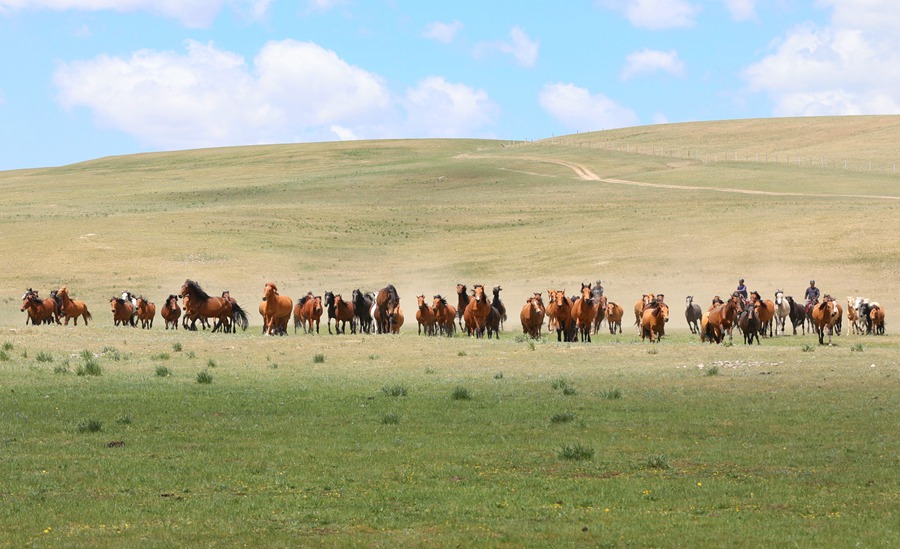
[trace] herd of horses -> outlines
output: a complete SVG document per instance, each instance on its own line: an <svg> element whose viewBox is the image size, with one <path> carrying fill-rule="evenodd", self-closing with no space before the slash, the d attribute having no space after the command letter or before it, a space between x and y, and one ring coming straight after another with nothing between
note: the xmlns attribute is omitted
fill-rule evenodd
<svg viewBox="0 0 900 549"><path fill-rule="evenodd" d="M707 343L722 343L727 334L730 343L735 326L742 333L745 344L760 343L760 338L786 333L786 321L790 321L795 336L799 326L804 335L808 330L817 334L821 345L827 333L829 345L833 334L841 335L843 308L831 296L803 305L778 290L774 300L766 300L757 292L751 292L747 299L735 291L726 301L716 296L706 311L693 301L693 295L686 298L685 318L691 331ZM295 302L291 297L279 293L277 284L265 283L259 307L265 335L286 335L292 318L295 332L319 333L321 317L326 316L328 334L362 333L397 334L405 321L397 288L389 284L377 292L353 291L349 300L329 290L320 295L309 292ZM605 320L611 334L622 333L623 306L608 300L599 284L582 283L579 293L570 296L563 290L548 290L546 306L539 291L527 299L519 314L523 334L536 339L542 338L545 323L548 334L555 332L559 342L590 342ZM428 300L424 294L417 296L416 318L419 335L452 336L459 331L478 338L498 338L507 319L507 310L500 297L502 286L494 286L490 298L484 285L476 283L470 291L465 284L457 284L456 306L439 294ZM249 328L248 314L226 290L219 296L210 296L197 282L187 279L177 294L170 294L159 311L166 328L196 330L198 320L203 329L226 332ZM86 326L93 317L84 302L71 299L67 287L63 286L43 299L30 288L23 296L22 311L27 313L26 324L48 324L82 320ZM664 335L670 312L663 294L650 292L634 302L635 323L643 340L658 342ZM157 309L154 303L126 291L109 301L115 325L152 328ZM848 297L847 318L853 333L884 335L885 308L862 297Z"/></svg>

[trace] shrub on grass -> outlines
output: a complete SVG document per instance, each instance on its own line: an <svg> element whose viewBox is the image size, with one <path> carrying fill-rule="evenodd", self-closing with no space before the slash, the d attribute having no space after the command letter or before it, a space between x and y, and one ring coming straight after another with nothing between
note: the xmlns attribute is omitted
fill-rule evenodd
<svg viewBox="0 0 900 549"><path fill-rule="evenodd" d="M461 386L457 386L453 391L451 396L453 400L471 400L472 396L467 388Z"/></svg>
<svg viewBox="0 0 900 549"><path fill-rule="evenodd" d="M850 348L851 352L863 352L864 348L862 343L856 343Z"/></svg>
<svg viewBox="0 0 900 549"><path fill-rule="evenodd" d="M705 370L705 375L708 376L716 376L719 374L719 370L718 366L713 366Z"/></svg>
<svg viewBox="0 0 900 549"><path fill-rule="evenodd" d="M801 347L801 351L804 352L813 352L815 351L815 347L811 345L807 344L803 344Z"/></svg>
<svg viewBox="0 0 900 549"><path fill-rule="evenodd" d="M90 351L84 351L80 354L83 360L83 364L79 365L75 373L79 376L98 376L102 375L102 369L99 363Z"/></svg>
<svg viewBox="0 0 900 549"><path fill-rule="evenodd" d="M568 386L564 388L563 387L562 394L566 396L571 396L576 394L576 390L575 387L571 386Z"/></svg>
<svg viewBox="0 0 900 549"><path fill-rule="evenodd" d="M388 413L383 415L381 419L381 423L385 425L394 425L399 424L400 420L400 415L393 413Z"/></svg>
<svg viewBox="0 0 900 549"><path fill-rule="evenodd" d="M214 368L217 366L217 362L213 359L208 359L207 363L207 367L210 368Z"/></svg>
<svg viewBox="0 0 900 549"><path fill-rule="evenodd" d="M14 347L12 343L8 341L7 341L3 343L2 348L3 351L9 351L13 349Z"/></svg>
<svg viewBox="0 0 900 549"><path fill-rule="evenodd" d="M121 360L122 356L119 350L114 347L106 346L101 349L100 354L115 361Z"/></svg>
<svg viewBox="0 0 900 549"><path fill-rule="evenodd" d="M126 414L116 419L116 423L122 425L129 425L133 422L131 416Z"/></svg>
<svg viewBox="0 0 900 549"><path fill-rule="evenodd" d="M167 360L171 359L169 353L161 353L151 356L152 361L153 360Z"/></svg>
<svg viewBox="0 0 900 549"><path fill-rule="evenodd" d="M196 381L201 384L208 384L212 383L212 376L205 369L197 374Z"/></svg>
<svg viewBox="0 0 900 549"><path fill-rule="evenodd" d="M161 377L167 377L171 376L171 372L169 368L159 365L161 366L157 366L155 370L156 376Z"/></svg>
<svg viewBox="0 0 900 549"><path fill-rule="evenodd" d="M58 365L54 367L54 373L61 374L67 374L69 371L67 366L65 365Z"/></svg>
<svg viewBox="0 0 900 549"><path fill-rule="evenodd" d="M566 445L560 448L559 457L563 459L580 461L581 460L589 460L593 458L595 452L593 448L588 446L584 446L579 443L570 445Z"/></svg>
<svg viewBox="0 0 900 549"><path fill-rule="evenodd" d="M9 361L11 357L10 357L9 353L5 350L1 350L3 351L0 351L0 362L4 362Z"/></svg>
<svg viewBox="0 0 900 549"><path fill-rule="evenodd" d="M99 420L93 419L86 419L81 421L77 424L76 428L79 433L90 433L99 432L102 428L102 424Z"/></svg>
<svg viewBox="0 0 900 549"><path fill-rule="evenodd" d="M570 412L565 412L563 413L558 413L551 416L550 421L555 424L560 423L566 423L570 422L574 420L574 415Z"/></svg>
<svg viewBox="0 0 900 549"><path fill-rule="evenodd" d="M175 352L181 352L182 350L182 345L180 342L176 342L172 344L172 350Z"/></svg>
<svg viewBox="0 0 900 549"><path fill-rule="evenodd" d="M382 388L382 392L387 396L398 397L403 396L407 396L408 391L407 387L401 384L396 384L394 385L386 385Z"/></svg>
<svg viewBox="0 0 900 549"><path fill-rule="evenodd" d="M622 398L622 391L617 388L615 389L609 390L601 392L601 398L608 400L618 400Z"/></svg>
<svg viewBox="0 0 900 549"><path fill-rule="evenodd" d="M499 372L494 375L494 379L501 380L499 379L503 379L503 373L501 372Z"/></svg>
<svg viewBox="0 0 900 549"><path fill-rule="evenodd" d="M324 363L325 361L325 357L324 353L318 353L314 355L313 359L313 363Z"/></svg>
<svg viewBox="0 0 900 549"><path fill-rule="evenodd" d="M650 469L655 469L666 470L671 467L668 457L663 454L648 457L644 464L644 467Z"/></svg>
<svg viewBox="0 0 900 549"><path fill-rule="evenodd" d="M36 355L35 360L38 362L53 362L53 356L49 352L41 351Z"/></svg>
<svg viewBox="0 0 900 549"><path fill-rule="evenodd" d="M551 386L554 390L565 389L568 385L568 381L564 378L558 378L552 381Z"/></svg>

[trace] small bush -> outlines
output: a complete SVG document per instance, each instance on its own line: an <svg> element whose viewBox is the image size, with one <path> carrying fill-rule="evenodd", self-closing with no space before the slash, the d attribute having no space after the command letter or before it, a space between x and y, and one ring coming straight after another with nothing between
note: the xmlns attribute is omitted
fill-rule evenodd
<svg viewBox="0 0 900 549"><path fill-rule="evenodd" d="M472 396L467 388L459 386L453 390L452 395L452 400L471 400Z"/></svg>
<svg viewBox="0 0 900 549"><path fill-rule="evenodd" d="M114 347L108 346L104 346L101 350L100 354L115 361L121 360L122 356L119 350Z"/></svg>
<svg viewBox="0 0 900 549"><path fill-rule="evenodd" d="M207 362L207 367L210 368L214 368L217 366L217 362L213 359L209 359Z"/></svg>
<svg viewBox="0 0 900 549"><path fill-rule="evenodd" d="M54 373L61 374L65 374L69 373L68 367L65 365L58 365L54 367Z"/></svg>
<svg viewBox="0 0 900 549"><path fill-rule="evenodd" d="M494 379L500 380L501 379L504 377L502 372L499 372L494 375Z"/></svg>
<svg viewBox="0 0 900 549"><path fill-rule="evenodd" d="M10 360L10 355L6 350L2 350L1 352L0 350L0 361L5 362Z"/></svg>
<svg viewBox="0 0 900 549"><path fill-rule="evenodd" d="M864 348L862 343L856 343L850 348L851 352L863 352Z"/></svg>
<svg viewBox="0 0 900 549"><path fill-rule="evenodd" d="M190 359L194 359L196 356L194 351L188 351L185 356Z"/></svg>
<svg viewBox="0 0 900 549"><path fill-rule="evenodd" d="M398 397L403 396L407 396L408 390L406 386L399 384L390 386L386 385L382 388L382 392L387 396Z"/></svg>
<svg viewBox="0 0 900 549"><path fill-rule="evenodd" d="M394 425L399 424L400 420L400 415L393 413L388 413L383 415L381 419L381 423L385 425Z"/></svg>
<svg viewBox="0 0 900 549"><path fill-rule="evenodd" d="M212 383L212 377L209 373L205 370L198 373L196 379L197 383L204 384L208 384Z"/></svg>
<svg viewBox="0 0 900 549"><path fill-rule="evenodd" d="M608 400L618 400L622 398L622 391L617 388L615 389L609 390L601 392L601 398Z"/></svg>
<svg viewBox="0 0 900 549"><path fill-rule="evenodd" d="M8 341L7 341L3 343L2 348L3 351L9 351L13 349L14 347L12 343Z"/></svg>
<svg viewBox="0 0 900 549"><path fill-rule="evenodd" d="M465 351L459 351L457 354L457 356L463 357L467 356L467 352Z"/></svg>
<svg viewBox="0 0 900 549"><path fill-rule="evenodd" d="M734 343L732 343L734 342L730 340L728 341L723 341L722 346L726 348L732 347Z"/></svg>
<svg viewBox="0 0 900 549"><path fill-rule="evenodd" d="M658 354L658 350L656 347L652 347L647 350L648 355L649 354L652 355L656 355Z"/></svg>
<svg viewBox="0 0 900 549"><path fill-rule="evenodd" d="M313 359L313 363L317 363L317 364L326 362L325 361L325 355L322 353L318 353L314 355Z"/></svg>
<svg viewBox="0 0 900 549"><path fill-rule="evenodd" d="M81 354L84 362L76 370L76 374L79 376L98 376L102 375L102 369L99 363L89 351L83 351Z"/></svg>
<svg viewBox="0 0 900 549"><path fill-rule="evenodd" d="M80 354L81 358L85 361L91 360L95 358L93 354L93 353L88 350L83 350Z"/></svg>
<svg viewBox="0 0 900 549"><path fill-rule="evenodd" d="M171 359L169 353L161 353L151 356L152 361L153 360L167 360Z"/></svg>
<svg viewBox="0 0 900 549"><path fill-rule="evenodd" d="M180 342L176 342L172 344L172 348L173 352L181 352L183 348L181 343Z"/></svg>
<svg viewBox="0 0 900 549"><path fill-rule="evenodd" d="M719 370L718 366L713 366L705 370L705 375L708 376L716 376L719 374Z"/></svg>
<svg viewBox="0 0 900 549"><path fill-rule="evenodd" d="M644 464L644 467L650 469L655 469L666 470L671 467L668 457L663 454L648 457Z"/></svg>
<svg viewBox="0 0 900 549"><path fill-rule="evenodd" d="M38 362L53 362L53 355L48 352L41 351L36 355L35 360Z"/></svg>
<svg viewBox="0 0 900 549"><path fill-rule="evenodd" d="M425 369L425 373L430 375L436 373L436 370L433 368L429 367Z"/></svg>
<svg viewBox="0 0 900 549"><path fill-rule="evenodd" d="M566 445L561 448L559 452L559 457L568 460L588 460L593 458L595 452L593 448L576 443L572 445Z"/></svg>
<svg viewBox="0 0 900 549"><path fill-rule="evenodd" d="M804 352L813 352L815 351L815 347L811 345L807 344L803 344L801 347L801 351Z"/></svg>
<svg viewBox="0 0 900 549"><path fill-rule="evenodd" d="M563 387L562 394L566 396L571 396L576 394L576 390L575 387L571 386L568 386L564 388Z"/></svg>
<svg viewBox="0 0 900 549"><path fill-rule="evenodd" d="M171 376L171 372L170 369L165 366L156 366L155 372L156 376L161 377L167 377Z"/></svg>
<svg viewBox="0 0 900 549"><path fill-rule="evenodd" d="M77 424L76 428L79 433L90 433L99 432L102 428L102 424L99 420L93 419L87 419L83 420Z"/></svg>
<svg viewBox="0 0 900 549"><path fill-rule="evenodd" d="M566 379L562 378L559 378L552 381L551 386L554 390L564 389L568 387L568 383Z"/></svg>
<svg viewBox="0 0 900 549"><path fill-rule="evenodd" d="M122 425L129 425L133 422L131 416L126 414L116 419L116 423Z"/></svg>
<svg viewBox="0 0 900 549"><path fill-rule="evenodd" d="M558 413L553 415L550 419L551 423L555 424L560 423L566 423L570 422L574 420L574 415L570 412L566 412L562 413Z"/></svg>

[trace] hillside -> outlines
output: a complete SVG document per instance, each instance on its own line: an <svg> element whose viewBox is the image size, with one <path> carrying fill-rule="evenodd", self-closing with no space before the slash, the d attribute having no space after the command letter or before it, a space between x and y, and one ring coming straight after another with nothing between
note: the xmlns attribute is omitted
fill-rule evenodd
<svg viewBox="0 0 900 549"><path fill-rule="evenodd" d="M112 322L105 302L125 288L160 301L190 277L212 292L227 289L254 312L265 282L274 280L286 295L378 289L388 282L397 285L410 320L416 294L454 293L456 283L500 285L513 318L529 293L554 288L577 289L581 282L602 278L610 298L630 305L643 291L663 292L677 312L686 294L705 304L716 293L730 292L740 277L769 298L779 288L798 297L811 277L835 296L863 294L899 310L900 244L894 224L900 207L900 176L891 168L900 136L900 117L844 117L732 121L665 125L606 131L530 143L471 140L394 140L226 148L105 158L57 168L0 172L0 218L4 236L1 252L12 264L1 281L0 325L22 325L19 298L26 287L48 291L66 283L74 296L95 305L101 323ZM847 169L837 158L852 159ZM675 328L685 328L678 313Z"/></svg>

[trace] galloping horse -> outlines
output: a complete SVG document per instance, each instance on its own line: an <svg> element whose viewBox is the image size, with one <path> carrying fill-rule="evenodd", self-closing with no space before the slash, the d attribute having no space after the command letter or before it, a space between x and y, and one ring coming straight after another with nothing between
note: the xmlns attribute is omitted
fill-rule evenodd
<svg viewBox="0 0 900 549"><path fill-rule="evenodd" d="M805 335L806 329L806 314L803 305L794 301L793 296L786 296L785 299L788 303L790 308L789 315L793 330L793 335L797 335L796 330L797 326L801 326L802 334Z"/></svg>
<svg viewBox="0 0 900 549"><path fill-rule="evenodd" d="M61 309L64 313L66 318L64 324L68 326L69 318L73 319L75 327L77 325L78 317L82 316L84 320L84 324L88 326L88 320L92 319L92 314L88 311L87 306L83 301L75 301L70 298L68 292L67 287L63 285L57 292L57 296L60 300L61 304Z"/></svg>
<svg viewBox="0 0 900 549"><path fill-rule="evenodd" d="M872 303L869 313L869 317L872 327L872 333L875 335L885 335L885 313L884 308L877 303Z"/></svg>
<svg viewBox="0 0 900 549"><path fill-rule="evenodd" d="M377 331L382 334L392 333L391 324L393 317L393 310L399 306L400 299L395 286L389 285L381 289L376 296L376 309L378 314L376 319Z"/></svg>
<svg viewBox="0 0 900 549"><path fill-rule="evenodd" d="M36 325L43 323L51 323L55 320L56 324L60 324L58 305L54 298L40 299L36 292L30 290L23 295L22 312L28 311L26 319L26 326L30 318L31 324Z"/></svg>
<svg viewBox="0 0 900 549"><path fill-rule="evenodd" d="M819 303L813 307L812 312L813 321L820 345L824 345L824 335L827 328L828 334L828 345L832 344L831 340L839 313L836 304L830 296L826 295L821 303Z"/></svg>
<svg viewBox="0 0 900 549"><path fill-rule="evenodd" d="M773 320L775 316L775 304L770 300L763 300L757 291L750 292L750 302L756 307L759 320L761 326L760 331L763 337L766 337L766 332L768 328L768 337L772 337L773 332L772 328Z"/></svg>
<svg viewBox="0 0 900 549"><path fill-rule="evenodd" d="M640 328L642 320L643 312L647 306L651 304L655 298L655 294L651 293L643 295L641 299L637 300L634 305L635 323L634 325Z"/></svg>
<svg viewBox="0 0 900 549"><path fill-rule="evenodd" d="M608 302L606 309L606 316L609 329L611 334L615 334L617 328L620 335L622 332L622 321L624 314L624 308L620 305L614 302Z"/></svg>
<svg viewBox="0 0 900 549"><path fill-rule="evenodd" d="M351 333L355 333L355 330L353 322L354 316L354 307L352 303L347 301L344 301L341 294L336 294L334 297L335 321L335 334L341 334L346 333L346 329L347 323L350 323Z"/></svg>
<svg viewBox="0 0 900 549"><path fill-rule="evenodd" d="M469 320L466 321L466 329L470 336L474 334L476 338L480 338L484 336L487 328L487 320L491 310L491 306L484 291L484 285L478 284L473 287L472 297L464 313L464 317L471 319L471 325Z"/></svg>
<svg viewBox="0 0 900 549"><path fill-rule="evenodd" d="M134 309L131 302L120 297L113 297L110 299L111 311L113 314L115 326L126 325L135 326L134 315Z"/></svg>
<svg viewBox="0 0 900 549"><path fill-rule="evenodd" d="M598 334L602 323L606 318L606 311L608 300L603 294L603 288L599 284L595 284L591 291L591 297L597 310L597 314L593 323L593 333Z"/></svg>
<svg viewBox="0 0 900 549"><path fill-rule="evenodd" d="M582 342L591 342L591 333L594 321L597 316L596 305L592 298L590 283L586 284L582 283L581 288L581 297L572 305L571 315L575 322L576 329L580 335Z"/></svg>
<svg viewBox="0 0 900 549"><path fill-rule="evenodd" d="M470 301L470 297L468 293L466 285L462 284L457 284L457 289L458 301L456 309L457 321L461 330L467 329L466 328L463 323L463 319L464 313Z"/></svg>
<svg viewBox="0 0 900 549"><path fill-rule="evenodd" d="M737 313L743 303L739 294L734 293L725 304L716 306L703 317L706 321L706 325L701 332L701 340L709 340L710 342L721 343L724 338L724 335L727 330L730 342L732 338L732 329L737 317Z"/></svg>
<svg viewBox="0 0 900 549"><path fill-rule="evenodd" d="M177 331L178 325L178 321L181 315L181 309L178 304L177 300L178 296L170 294L160 312L165 322L165 329L168 330L171 323L173 329Z"/></svg>
<svg viewBox="0 0 900 549"><path fill-rule="evenodd" d="M416 314L416 318L418 326L418 334L421 335L424 329L425 335L436 335L436 322L434 309L425 302L425 295L417 295L418 307Z"/></svg>
<svg viewBox="0 0 900 549"><path fill-rule="evenodd" d="M785 299L784 293L781 289L775 291L775 321L774 319L775 335L777 336L780 328L782 336L785 332L785 324L790 315L791 306Z"/></svg>
<svg viewBox="0 0 900 549"><path fill-rule="evenodd" d="M202 318L211 318L218 319L212 331L216 331L221 327L227 327L232 321L246 330L249 324L246 312L233 300L228 297L210 297L197 282L187 279L181 288L180 294L189 298L189 307L192 314Z"/></svg>
<svg viewBox="0 0 900 549"><path fill-rule="evenodd" d="M576 339L575 323L571 313L572 306L571 301L565 296L565 290L557 290L554 295L554 316L558 341L572 342Z"/></svg>
<svg viewBox="0 0 900 549"><path fill-rule="evenodd" d="M358 288L352 291L352 302L354 307L354 311L359 327L360 332L368 334L371 333L373 326L373 318L370 312L375 302L375 295L370 293L363 293Z"/></svg>
<svg viewBox="0 0 900 549"><path fill-rule="evenodd" d="M433 296L433 303L432 307L435 314L437 328L440 333L448 337L452 337L456 324L456 312L455 308L447 303L446 299L439 294Z"/></svg>
<svg viewBox="0 0 900 549"><path fill-rule="evenodd" d="M686 296L686 302L685 317L692 334L698 334L700 329L699 323L702 318L702 312L700 306L693 303L693 296Z"/></svg>
<svg viewBox="0 0 900 549"><path fill-rule="evenodd" d="M848 304L847 315L848 322L850 325L850 333L853 334L861 335L859 328L859 317L855 302L856 298L848 295L847 300Z"/></svg>
<svg viewBox="0 0 900 549"><path fill-rule="evenodd" d="M541 331L545 314L545 308L542 301L541 293L535 292L533 297L529 298L523 307L520 316L523 333L535 339L539 339L541 335Z"/></svg>
<svg viewBox="0 0 900 549"><path fill-rule="evenodd" d="M669 317L669 308L663 301L658 301L645 308L642 314L641 327L641 335L642 341L648 336L651 343L658 342L664 334L665 325Z"/></svg>
<svg viewBox="0 0 900 549"><path fill-rule="evenodd" d="M491 306L497 310L499 316L499 320L500 328L502 329L503 324L507 319L507 313L505 305L502 302L499 296L500 291L502 291L502 286L497 286L492 289L493 297L491 302Z"/></svg>
<svg viewBox="0 0 900 549"><path fill-rule="evenodd" d="M152 329L152 327L156 311L156 307L154 303L148 302L143 296L139 296L136 301L137 305L137 316L141 323L142 329Z"/></svg>
<svg viewBox="0 0 900 549"><path fill-rule="evenodd" d="M277 333L281 335L286 335L287 326L293 309L293 301L291 297L279 294L276 284L271 281L264 286L264 293L260 307L263 318L264 327L268 335L273 335Z"/></svg>
<svg viewBox="0 0 900 549"><path fill-rule="evenodd" d="M752 304L744 303L743 310L738 319L738 324L743 334L745 344L752 345L754 336L758 345L760 344L759 333L762 329L762 325L758 313L758 308Z"/></svg>

